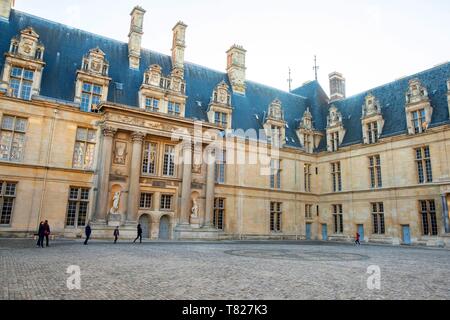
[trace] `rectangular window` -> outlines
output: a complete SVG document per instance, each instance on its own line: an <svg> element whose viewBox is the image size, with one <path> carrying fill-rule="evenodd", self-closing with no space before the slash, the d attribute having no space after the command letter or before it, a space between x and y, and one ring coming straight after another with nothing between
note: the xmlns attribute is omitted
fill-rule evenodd
<svg viewBox="0 0 450 320"><path fill-rule="evenodd" d="M425 147L416 149L415 151L416 153L416 159L418 174L419 183L421 184L434 182L433 181L433 177L431 161L431 157L430 150L428 146Z"/></svg>
<svg viewBox="0 0 450 320"><path fill-rule="evenodd" d="M305 164L304 166L304 170L305 188L305 192L311 192L311 175L312 177L311 170L311 164Z"/></svg>
<svg viewBox="0 0 450 320"><path fill-rule="evenodd" d="M270 231L273 232L282 232L282 203L275 202L271 202L270 207Z"/></svg>
<svg viewBox="0 0 450 320"><path fill-rule="evenodd" d="M420 208L420 212L422 223L422 231L424 236L438 236L438 230L436 212L436 206L434 200L425 200L419 202Z"/></svg>
<svg viewBox="0 0 450 320"><path fill-rule="evenodd" d="M271 162L271 170L270 183L270 187L273 189L281 189L281 161L277 159L272 159Z"/></svg>
<svg viewBox="0 0 450 320"><path fill-rule="evenodd" d="M226 161L226 150L218 150L216 154L216 169L215 173L216 177L216 183L220 184L224 184L225 182Z"/></svg>
<svg viewBox="0 0 450 320"><path fill-rule="evenodd" d="M426 127L425 123L426 121L426 116L425 109L422 109L412 112L412 118L414 130L415 133L418 134L424 132Z"/></svg>
<svg viewBox="0 0 450 320"><path fill-rule="evenodd" d="M89 195L90 191L88 188L74 187L70 188L66 222L66 226L76 228L85 226L87 221L89 202Z"/></svg>
<svg viewBox="0 0 450 320"><path fill-rule="evenodd" d="M215 112L215 118L214 120L216 125L223 127L227 127L228 121L228 115L225 113L219 112Z"/></svg>
<svg viewBox="0 0 450 320"><path fill-rule="evenodd" d="M333 216L334 228L335 234L343 234L344 230L343 221L343 209L342 205L334 205L332 206L333 212Z"/></svg>
<svg viewBox="0 0 450 320"><path fill-rule="evenodd" d="M313 217L312 218L313 205L307 204L305 206L305 218L308 219L312 219Z"/></svg>
<svg viewBox="0 0 450 320"><path fill-rule="evenodd" d="M342 181L341 166L340 162L336 162L331 164L331 170L332 180L333 192L341 192L342 190Z"/></svg>
<svg viewBox="0 0 450 320"><path fill-rule="evenodd" d="M163 175L171 177L175 176L175 147L171 145L166 145L165 148L164 158Z"/></svg>
<svg viewBox="0 0 450 320"><path fill-rule="evenodd" d="M378 124L377 122L367 123L367 131L369 142L369 144L377 143L379 139L378 138L379 131L378 130Z"/></svg>
<svg viewBox="0 0 450 320"><path fill-rule="evenodd" d="M150 209L152 208L152 204L153 194L149 193L141 193L140 202L140 209Z"/></svg>
<svg viewBox="0 0 450 320"><path fill-rule="evenodd" d="M82 86L81 101L80 110L85 112L89 112L93 111L93 106L97 106L101 101L102 96L102 92L103 90L101 86L86 82L83 82Z"/></svg>
<svg viewBox="0 0 450 320"><path fill-rule="evenodd" d="M180 116L180 104L178 103L170 102L169 100L168 107L168 114L171 115Z"/></svg>
<svg viewBox="0 0 450 320"><path fill-rule="evenodd" d="M162 195L161 198L160 209L163 210L169 211L172 210L172 204L173 196L171 195Z"/></svg>
<svg viewBox="0 0 450 320"><path fill-rule="evenodd" d="M85 128L77 128L76 139L73 158L73 168L87 170L92 170L94 166L94 158L96 142L96 130L89 129Z"/></svg>
<svg viewBox="0 0 450 320"><path fill-rule="evenodd" d="M339 132L334 132L332 133L331 134L331 151L334 152L338 151L339 149L340 141L340 137Z"/></svg>
<svg viewBox="0 0 450 320"><path fill-rule="evenodd" d="M371 204L372 208L373 234L385 235L385 223L384 208L384 204L382 203L373 203Z"/></svg>
<svg viewBox="0 0 450 320"><path fill-rule="evenodd" d="M214 201L214 211L213 224L216 229L220 230L224 230L224 226L225 206L225 199L221 198L216 198Z"/></svg>
<svg viewBox="0 0 450 320"><path fill-rule="evenodd" d="M0 225L11 225L12 214L14 206L16 195L17 184L15 183L0 181L0 208L1 212L0 221Z"/></svg>
<svg viewBox="0 0 450 320"><path fill-rule="evenodd" d="M147 97L146 97L145 101L145 105L146 111L155 112L159 112L160 108L159 110L160 100L158 99Z"/></svg>
<svg viewBox="0 0 450 320"><path fill-rule="evenodd" d="M24 151L25 139L25 133L27 128L28 120L26 119L13 116L4 115L2 119L0 135L0 160L5 161L12 161L17 162L22 160Z"/></svg>
<svg viewBox="0 0 450 320"><path fill-rule="evenodd" d="M371 183L371 188L382 188L382 182L381 163L381 159L379 155L375 155L377 156L373 156L369 157L369 167Z"/></svg>
<svg viewBox="0 0 450 320"><path fill-rule="evenodd" d="M142 173L148 175L154 175L156 174L156 170L157 148L157 144L155 143L145 141L144 146L143 160L142 167Z"/></svg>
<svg viewBox="0 0 450 320"><path fill-rule="evenodd" d="M16 67L11 68L10 81L10 87L13 98L14 97L26 100L30 100L32 91L34 75L34 71L29 69L22 68Z"/></svg>

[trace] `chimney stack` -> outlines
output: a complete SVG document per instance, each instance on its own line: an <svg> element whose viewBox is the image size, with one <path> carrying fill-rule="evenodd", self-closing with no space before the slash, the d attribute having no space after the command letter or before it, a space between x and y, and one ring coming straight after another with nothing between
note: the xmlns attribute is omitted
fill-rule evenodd
<svg viewBox="0 0 450 320"><path fill-rule="evenodd" d="M246 50L242 46L234 45L227 51L227 71L230 82L234 93L245 95L246 87L245 83L246 79Z"/></svg>
<svg viewBox="0 0 450 320"><path fill-rule="evenodd" d="M6 20L9 21L11 10L14 5L15 0L0 0L0 19Z"/></svg>
<svg viewBox="0 0 450 320"><path fill-rule="evenodd" d="M129 54L129 67L132 69L139 69L140 65L141 47L142 38L143 32L143 28L144 14L147 12L142 8L137 6L132 10L131 14L131 23L130 27L128 48Z"/></svg>
<svg viewBox="0 0 450 320"><path fill-rule="evenodd" d="M337 72L334 72L329 75L330 85L330 101L331 103L337 101L342 100L346 98L346 81L342 74Z"/></svg>
<svg viewBox="0 0 450 320"><path fill-rule="evenodd" d="M173 32L172 58L172 69L179 69L184 70L184 57L186 45L185 41L186 35L186 31L187 25L180 21L176 24L172 30Z"/></svg>

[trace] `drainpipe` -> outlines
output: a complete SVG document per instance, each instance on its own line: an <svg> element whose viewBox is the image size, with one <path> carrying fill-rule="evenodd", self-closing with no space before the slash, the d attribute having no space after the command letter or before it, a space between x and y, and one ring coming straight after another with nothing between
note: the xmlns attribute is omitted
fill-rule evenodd
<svg viewBox="0 0 450 320"><path fill-rule="evenodd" d="M54 109L54 116L52 120L51 127L49 146L48 146L45 165L45 173L44 177L42 193L40 201L38 218L37 225L37 229L39 226L40 222L42 218L42 212L46 193L47 183L49 170L51 151L52 153L53 145L54 133L56 121L56 117L59 111L56 109Z"/></svg>

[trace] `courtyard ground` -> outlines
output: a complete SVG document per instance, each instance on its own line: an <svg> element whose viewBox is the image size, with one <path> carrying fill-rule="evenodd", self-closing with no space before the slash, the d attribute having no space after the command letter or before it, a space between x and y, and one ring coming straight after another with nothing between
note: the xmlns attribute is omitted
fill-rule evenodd
<svg viewBox="0 0 450 320"><path fill-rule="evenodd" d="M346 244L315 242L223 242L213 243L171 242L149 242L134 245L124 241L114 246L111 242L92 241L89 246L83 246L82 241L59 240L51 243L51 248L39 249L32 240L16 240L0 239L0 299L6 300L65 299L96 299L207 300L216 299L220 300L351 299L450 299L450 250L437 249L379 246L365 246L357 247ZM79 266L81 271L81 290L68 290L67 280L71 275L66 273L69 266ZM378 266L381 271L381 289L369 290L367 283L370 276L367 272L370 266Z"/></svg>

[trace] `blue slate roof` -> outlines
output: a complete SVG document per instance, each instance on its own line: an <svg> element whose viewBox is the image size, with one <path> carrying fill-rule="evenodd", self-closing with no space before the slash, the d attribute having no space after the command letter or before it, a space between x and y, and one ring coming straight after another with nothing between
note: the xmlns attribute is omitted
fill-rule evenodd
<svg viewBox="0 0 450 320"><path fill-rule="evenodd" d="M40 35L40 40L45 46L44 60L46 64L42 78L41 95L70 102L74 101L76 74L76 70L80 69L83 56L92 48L98 47L105 53L110 65L109 75L112 79L109 90L108 101L135 107L138 107L138 91L143 79L143 74L149 65L156 64L161 65L163 74L169 75L172 68L170 56L143 49L141 53L140 70L131 70L128 66L128 44L27 14L13 9L9 22L0 20L0 52L8 52L11 38L18 35L20 31L30 26ZM245 130L251 129L262 130L265 115L271 102L277 98L281 101L287 123L286 134L288 147L301 147L295 131L306 109L310 108L316 130L325 131L328 111L328 97L316 80L311 82L289 93L247 80L246 96L232 94L233 116L233 127ZM449 118L446 97L446 81L450 76L450 63L441 66L335 103L342 113L347 131L344 141L344 146L362 142L361 111L365 96L371 91L380 101L386 121L383 137L407 132L404 112L405 94L409 79L418 77L428 89L434 110L432 126L447 123ZM207 110L213 90L223 80L229 85L228 77L226 73L213 70L187 62L185 66L186 93L188 97L186 105L186 118L207 121ZM116 83L123 84L123 90L116 90ZM320 150L325 150L326 143L323 138ZM3 69L4 58L0 58L0 68Z"/></svg>

